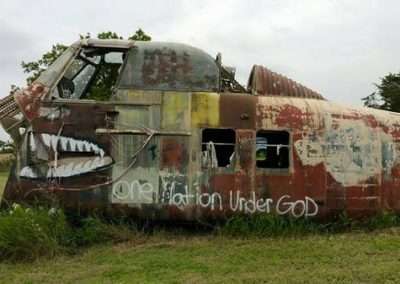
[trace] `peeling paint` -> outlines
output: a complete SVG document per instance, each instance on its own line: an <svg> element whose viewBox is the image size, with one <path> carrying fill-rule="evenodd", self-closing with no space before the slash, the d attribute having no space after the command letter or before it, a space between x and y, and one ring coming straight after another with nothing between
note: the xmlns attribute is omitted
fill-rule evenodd
<svg viewBox="0 0 400 284"><path fill-rule="evenodd" d="M323 163L328 171L334 178L338 182L346 186L352 186L365 183L371 177L379 176L383 170L390 171L396 158L396 154L393 147L393 138L379 129L372 129L366 125L363 121L354 121L343 119L333 121L327 118L326 128L323 134L315 135L316 133L304 134L302 139L298 140L294 143L295 149L301 160L303 165L315 166L319 163ZM337 123L337 127L332 126Z"/></svg>

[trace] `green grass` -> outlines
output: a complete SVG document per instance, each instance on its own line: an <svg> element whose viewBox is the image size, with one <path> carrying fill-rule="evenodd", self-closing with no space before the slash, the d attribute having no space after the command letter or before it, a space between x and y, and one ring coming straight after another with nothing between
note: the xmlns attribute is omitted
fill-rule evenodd
<svg viewBox="0 0 400 284"><path fill-rule="evenodd" d="M35 263L0 264L0 283L53 283L58 282L73 283L77 282L86 283L219 283L265 282L280 283L396 283L400 278L400 241L399 230L392 229L373 233L349 233L327 236L317 235L300 238L249 238L245 239L216 236L193 236L170 234L158 234L148 237L143 236L129 242L95 246L75 256L61 256L51 260L41 259Z"/></svg>
<svg viewBox="0 0 400 284"><path fill-rule="evenodd" d="M32 262L0 262L0 283L167 283L327 283L397 283L400 278L400 227L381 229L370 232L366 230L332 234L314 232L310 234L274 234L268 237L262 235L274 219L268 219L266 225L261 226L257 222L251 225L256 229L255 234L241 234L244 219L239 219L219 234L213 233L205 233L198 235L192 233L175 231L169 232L157 231L153 235L135 232L123 233L120 240L130 240L116 243L110 241L80 248L72 254L68 252L58 254L54 257L43 256ZM104 231L83 231L79 239L82 243L93 242L93 237L105 232ZM7 180L7 173L0 173L0 191ZM280 228L280 224L272 223L273 228ZM126 238L124 233L131 235Z"/></svg>

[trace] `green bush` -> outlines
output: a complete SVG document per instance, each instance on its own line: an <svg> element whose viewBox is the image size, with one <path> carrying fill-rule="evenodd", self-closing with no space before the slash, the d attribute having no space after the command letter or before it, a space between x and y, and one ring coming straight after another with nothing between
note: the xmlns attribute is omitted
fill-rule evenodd
<svg viewBox="0 0 400 284"><path fill-rule="evenodd" d="M354 230L365 230L372 231L378 229L383 229L398 226L400 225L400 216L395 214L391 212L384 212L379 214L367 217L363 219L359 220L353 220L351 223L351 229Z"/></svg>
<svg viewBox="0 0 400 284"><path fill-rule="evenodd" d="M53 256L62 249L61 244L66 242L65 237L68 236L68 227L65 216L61 210L38 208L39 209L24 208L18 205L13 205L13 207L6 211L0 212L0 259L5 260L17 260L19 259L32 260L44 255L49 256Z"/></svg>
<svg viewBox="0 0 400 284"><path fill-rule="evenodd" d="M298 219L286 216L280 216L272 214L256 214L252 215L242 215L231 217L220 229L220 233L235 236L244 236L253 235L262 237L275 236L299 235L302 234L315 233L321 230L324 225L315 222L309 219L299 218Z"/></svg>
<svg viewBox="0 0 400 284"><path fill-rule="evenodd" d="M354 230L369 231L388 228L400 225L400 216L390 212L387 212L367 217L363 219L351 219L346 214L342 214L329 222L316 220L307 218L295 218L288 216L282 216L271 214L240 215L232 217L217 230L222 234L234 236L257 236L261 237L280 236L296 236L316 233L321 234L327 233L331 234L344 232Z"/></svg>
<svg viewBox="0 0 400 284"><path fill-rule="evenodd" d="M11 261L20 260L34 260L41 256L53 257L60 252L73 252L77 248L110 241L115 242L125 241L130 239L135 235L131 227L109 223L95 216L89 217L77 217L70 221L61 209L37 207L31 208L15 204L8 210L4 210L0 212L0 260L7 260Z"/></svg>
<svg viewBox="0 0 400 284"><path fill-rule="evenodd" d="M105 242L119 242L129 240L134 235L134 231L131 226L128 226L128 224L117 224L110 221L106 222L102 218L95 216L91 216L84 218L80 219L75 225L69 238L71 244L75 246L87 246Z"/></svg>

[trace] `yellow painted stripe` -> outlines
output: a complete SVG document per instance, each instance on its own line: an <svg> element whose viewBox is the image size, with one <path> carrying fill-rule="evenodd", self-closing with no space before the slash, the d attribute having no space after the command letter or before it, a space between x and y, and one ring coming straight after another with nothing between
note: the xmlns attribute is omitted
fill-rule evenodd
<svg viewBox="0 0 400 284"><path fill-rule="evenodd" d="M163 95L163 107L161 123L163 129L184 130L190 131L190 98L191 94L182 92L165 92Z"/></svg>
<svg viewBox="0 0 400 284"><path fill-rule="evenodd" d="M192 93L192 126L195 127L208 126L213 127L217 127L220 123L219 102L220 98L219 94L215 93Z"/></svg>

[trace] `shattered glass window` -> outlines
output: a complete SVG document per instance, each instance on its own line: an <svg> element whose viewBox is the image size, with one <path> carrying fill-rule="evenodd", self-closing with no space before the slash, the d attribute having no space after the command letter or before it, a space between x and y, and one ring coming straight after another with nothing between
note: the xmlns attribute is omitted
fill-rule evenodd
<svg viewBox="0 0 400 284"><path fill-rule="evenodd" d="M78 99L107 100L111 97L112 94L121 70L122 65L125 57L123 51L115 51L102 48L94 49L89 47L86 51L85 48L73 61L68 68L57 86L57 93L55 92L59 97L67 99Z"/></svg>
<svg viewBox="0 0 400 284"><path fill-rule="evenodd" d="M204 129L202 135L202 161L203 167L209 167L213 168L220 167L226 167L233 166L234 155L235 151L236 135L235 131L232 129L214 129L210 128L208 129Z"/></svg>
<svg viewBox="0 0 400 284"><path fill-rule="evenodd" d="M96 69L93 65L86 65L84 69L74 78L73 82L75 86L75 90L73 96L71 97L76 98L80 98L84 92L85 88L89 83Z"/></svg>
<svg viewBox="0 0 400 284"><path fill-rule="evenodd" d="M272 169L287 168L289 167L289 133L286 131L266 131L262 130L257 132L256 143L256 164L258 168L268 168Z"/></svg>
<svg viewBox="0 0 400 284"><path fill-rule="evenodd" d="M86 64L86 62L79 58L76 58L71 64L64 75L64 77L65 77L69 79L73 79L73 78Z"/></svg>
<svg viewBox="0 0 400 284"><path fill-rule="evenodd" d="M96 70L95 74L88 87L85 97L87 99L98 100L102 101L109 100L114 91L115 86L121 70L121 66L123 62L124 52L108 52L101 56L101 60L99 64L96 65Z"/></svg>
<svg viewBox="0 0 400 284"><path fill-rule="evenodd" d="M106 54L105 55L105 62L111 64L117 64L121 65L123 63L123 59L124 55L122 52L110 52Z"/></svg>

